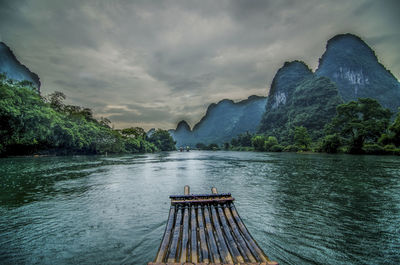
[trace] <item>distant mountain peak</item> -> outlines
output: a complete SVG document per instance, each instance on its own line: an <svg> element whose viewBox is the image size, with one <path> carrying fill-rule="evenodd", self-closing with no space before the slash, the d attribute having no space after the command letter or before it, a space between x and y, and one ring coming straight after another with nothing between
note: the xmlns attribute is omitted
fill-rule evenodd
<svg viewBox="0 0 400 265"><path fill-rule="evenodd" d="M378 62L377 56L373 50L368 46L366 42L356 35L349 33L337 35L328 40L326 46L326 50L322 56L319 60L319 66L317 71L324 66L325 61L331 59L331 57L341 60L346 59L350 59L356 56L362 56L364 60L367 60L371 62Z"/></svg>
<svg viewBox="0 0 400 265"><path fill-rule="evenodd" d="M0 73L6 73L7 78L19 81L24 81L24 80L32 82L35 87L40 91L41 84L38 75L30 71L28 67L19 62L19 61L16 57L12 51L4 42L0 42Z"/></svg>
<svg viewBox="0 0 400 265"><path fill-rule="evenodd" d="M251 132L255 132L265 110L266 97L256 96L251 96L246 99L238 102L228 99L224 99L216 103L210 104L205 115L201 119L198 123L196 123L191 131L189 126L186 121L180 121L177 126L176 130L171 130L171 134L177 143L177 146L194 146L200 142L207 144L214 143L221 144L225 142L228 142L239 134L247 131Z"/></svg>
<svg viewBox="0 0 400 265"><path fill-rule="evenodd" d="M177 124L176 131L180 131L182 130L187 131L191 131L191 129L189 125L185 120L182 120Z"/></svg>
<svg viewBox="0 0 400 265"><path fill-rule="evenodd" d="M310 68L302 61L294 60L296 61L285 62L283 66L278 70L272 82L271 88L272 87L278 82L281 81L282 78L284 82L296 82L308 75L312 75L312 72Z"/></svg>
<svg viewBox="0 0 400 265"><path fill-rule="evenodd" d="M205 115L203 116L199 122L194 125L193 130L194 131L200 128L204 121L212 115L212 111L216 108L218 107L222 107L223 105L235 107L241 105L245 105L254 101L263 100L267 98L265 97L253 95L252 95L247 98L247 99L239 101L240 102L234 102L233 100L227 99L223 99L221 100L217 103L211 103L208 107Z"/></svg>
<svg viewBox="0 0 400 265"><path fill-rule="evenodd" d="M389 108L393 111L397 111L397 108L400 104L400 84L390 71L385 68L379 61L373 49L363 40L359 37L353 34L348 33L337 35L327 41L326 50L319 60L319 65L315 75L328 77L337 85L340 94L345 102L363 97L368 97L377 99L383 106Z"/></svg>
<svg viewBox="0 0 400 265"><path fill-rule="evenodd" d="M292 61L285 61L283 67L281 67L281 69L285 69L291 67L295 67L309 69L307 70L311 71L309 67L308 67L306 63L300 60L294 60Z"/></svg>
<svg viewBox="0 0 400 265"><path fill-rule="evenodd" d="M292 94L297 84L307 77L314 75L311 70L305 63L301 61L296 60L289 62L285 62L283 66L279 69L274 77L272 82L271 87L268 98L267 109L274 109L281 105L285 105Z"/></svg>

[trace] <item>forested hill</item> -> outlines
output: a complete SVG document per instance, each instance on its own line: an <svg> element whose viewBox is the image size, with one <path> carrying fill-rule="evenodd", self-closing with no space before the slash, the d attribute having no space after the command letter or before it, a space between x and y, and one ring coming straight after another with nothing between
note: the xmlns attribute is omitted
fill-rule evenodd
<svg viewBox="0 0 400 265"><path fill-rule="evenodd" d="M40 95L40 84L39 77L18 61L9 47L3 43L0 43L0 156L43 154L41 155L78 154L138 153L144 152L165 151L175 150L175 142L167 131L159 129L154 131L152 135L148 137L143 128L133 127L121 129L113 129L109 120L105 118L96 119L91 109L79 106L64 104L66 97L62 92L56 91L48 95Z"/></svg>
<svg viewBox="0 0 400 265"><path fill-rule="evenodd" d="M318 68L314 74L303 62L295 61L286 63L276 74L272 82L265 113L262 119L259 132L264 134L276 136L280 139L287 139L296 126L302 126L306 128L313 139L317 139L323 135L323 128L336 114L336 106L341 103L362 98L370 98L375 99L384 107L388 108L395 114L400 106L400 85L398 81L378 60L373 50L360 38L351 34L342 34L334 37L328 41L325 52L321 58Z"/></svg>
<svg viewBox="0 0 400 265"><path fill-rule="evenodd" d="M338 94L338 90L334 83L325 77L319 77L313 74L309 68L303 62L297 61L285 63L283 67L279 69L273 80L265 114L263 116L260 127L260 131L269 135L275 136L280 140L288 139L292 130L297 126L302 126L309 130L313 139L316 139L322 136L322 128L333 118L336 113L336 108L342 101Z"/></svg>
<svg viewBox="0 0 400 265"><path fill-rule="evenodd" d="M256 131L261 119L261 117L265 110L266 98L257 96L251 96L247 99L236 103L231 100L224 99L216 104L214 103L209 106L205 115L192 129L191 131L189 126L185 121L181 121L175 130L170 130L170 132L177 143L177 146L190 146L194 147L197 143L202 143L206 144L215 143L221 144L225 142L229 142L232 138L247 131L252 132Z"/></svg>
<svg viewBox="0 0 400 265"><path fill-rule="evenodd" d="M202 120L191 129L187 123L183 121L179 123L176 130L169 130L179 145L188 145L192 146L199 142L206 144L214 143L219 144L230 141L229 139L247 131L276 136L280 140L291 141L290 139L295 127L301 126L308 130L312 139L316 140L324 135L324 128L336 114L336 108L339 104L360 98L369 98L376 99L383 107L388 108L395 114L400 106L400 85L398 81L378 60L373 50L360 38L351 34L342 34L334 37L328 41L325 52L321 57L318 68L315 73L303 62L299 61L286 62L276 74L272 82L266 105L262 100L246 102L247 108L237 107L231 100L224 100L216 104L211 104ZM265 104L265 109L261 119L259 115L259 108ZM255 122L260 119L259 125Z"/></svg>
<svg viewBox="0 0 400 265"><path fill-rule="evenodd" d="M325 76L332 80L338 88L341 96L345 102L359 98L375 98L384 107L391 109L392 112L397 112L398 107L400 107L400 84L390 71L385 68L379 61L373 50L360 38L352 34L341 34L330 39L327 43L325 52L320 59L319 65L315 74L319 76Z"/></svg>

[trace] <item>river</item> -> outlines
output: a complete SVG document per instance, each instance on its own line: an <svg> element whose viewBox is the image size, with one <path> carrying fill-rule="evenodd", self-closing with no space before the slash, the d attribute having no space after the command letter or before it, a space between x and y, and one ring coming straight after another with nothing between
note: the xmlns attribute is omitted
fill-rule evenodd
<svg viewBox="0 0 400 265"><path fill-rule="evenodd" d="M277 153L192 151L120 156L89 156L0 158L0 264L145 264L154 258L163 234L169 210L169 194L182 194L184 185L190 185L192 193L208 193L213 185L221 192L230 192L235 198L236 207L248 229L267 255L281 264L400 264L400 158L392 156L365 156Z"/></svg>

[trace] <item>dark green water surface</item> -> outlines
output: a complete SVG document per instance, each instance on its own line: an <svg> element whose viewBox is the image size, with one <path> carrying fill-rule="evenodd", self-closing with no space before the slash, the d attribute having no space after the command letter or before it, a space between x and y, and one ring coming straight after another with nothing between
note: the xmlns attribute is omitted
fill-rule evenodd
<svg viewBox="0 0 400 265"><path fill-rule="evenodd" d="M169 210L169 194L182 194L185 183L191 185L191 193L208 193L213 185L221 192L231 192L236 200L236 207L251 233L270 258L282 264L400 264L400 157L238 152L211 152L193 151L127 156L94 156L19 158L0 159L0 264L145 264L154 258L163 234Z"/></svg>

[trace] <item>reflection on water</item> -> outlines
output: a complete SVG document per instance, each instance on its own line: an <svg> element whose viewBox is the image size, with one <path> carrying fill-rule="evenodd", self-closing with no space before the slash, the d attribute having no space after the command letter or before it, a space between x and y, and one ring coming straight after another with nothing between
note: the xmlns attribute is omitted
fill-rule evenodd
<svg viewBox="0 0 400 265"><path fill-rule="evenodd" d="M169 194L183 194L183 185L188 184L194 193L207 193L213 185L221 192L231 192L236 199L236 206L242 218L259 244L271 258L283 264L400 264L400 159L396 157L271 153L225 152L207 152L194 151L125 156L95 156L16 158L0 159L0 264L122 264L145 264L154 258L164 230L169 208Z"/></svg>

